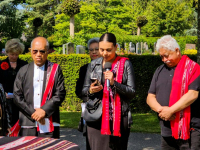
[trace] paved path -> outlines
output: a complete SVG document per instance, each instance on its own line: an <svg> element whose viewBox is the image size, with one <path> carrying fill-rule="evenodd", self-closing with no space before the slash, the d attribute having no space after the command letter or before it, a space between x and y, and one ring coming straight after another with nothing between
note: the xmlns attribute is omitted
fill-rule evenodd
<svg viewBox="0 0 200 150"><path fill-rule="evenodd" d="M128 148L128 150L160 150L160 134L156 134L142 133L135 133L131 132L129 139ZM85 147L85 137L82 136L82 133L75 129L63 128L61 128L60 133L60 138L63 140L67 140L75 143L79 145L80 149L81 150L86 150Z"/></svg>

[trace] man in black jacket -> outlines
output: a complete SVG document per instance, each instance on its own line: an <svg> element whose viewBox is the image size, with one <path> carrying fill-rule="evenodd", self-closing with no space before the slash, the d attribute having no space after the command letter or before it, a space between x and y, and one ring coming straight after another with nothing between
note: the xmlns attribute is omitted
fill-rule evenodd
<svg viewBox="0 0 200 150"><path fill-rule="evenodd" d="M28 64L21 68L17 75L14 85L14 97L15 97L14 101L16 105L20 108L19 120L19 124L21 128L19 135L22 136L35 136L48 137L59 138L59 130L60 122L59 107L63 101L65 97L66 93L64 85L64 80L62 72L60 66L51 62L47 60L49 45L48 41L43 37L38 37L32 40L31 47L31 54L34 61ZM49 93L48 84L53 84L52 93ZM55 78L51 79L52 73ZM55 71L53 74L53 69ZM47 92L47 94L44 93Z"/></svg>

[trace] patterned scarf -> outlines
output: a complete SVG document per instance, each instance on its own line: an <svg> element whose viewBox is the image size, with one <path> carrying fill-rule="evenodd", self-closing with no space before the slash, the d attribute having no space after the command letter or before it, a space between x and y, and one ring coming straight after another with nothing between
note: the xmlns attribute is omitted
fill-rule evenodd
<svg viewBox="0 0 200 150"><path fill-rule="evenodd" d="M172 80L172 87L170 95L169 107L176 103L184 94L188 92L188 87L200 74L200 66L196 63L190 59L185 55L183 55L176 68L174 74L174 76ZM190 138L190 127L191 113L190 106L189 106L186 108L176 113L176 117L175 120L171 121L170 120L171 125L172 135L175 139L181 139L186 140Z"/></svg>
<svg viewBox="0 0 200 150"><path fill-rule="evenodd" d="M112 91L110 87L108 92L107 87L107 85L105 81L103 92L103 97L102 104L103 108L102 113L102 121L101 130L101 134L111 135L110 126L110 121L109 116L110 118L109 111L109 99L111 95L111 99L113 107L113 135L121 137L120 129L121 115L121 103L120 96L117 92L116 94L112 96ZM124 66L125 62L128 58L124 58L124 57L117 56L112 65L111 71L115 70L116 66L118 67L116 72L116 76L115 81L119 82L117 83L122 83L122 79L124 70ZM115 64L119 63L118 64L118 65Z"/></svg>
<svg viewBox="0 0 200 150"><path fill-rule="evenodd" d="M41 108L46 102L46 101L50 100L52 96L53 86L54 86L55 76L58 68L58 64L53 63L49 61L48 60L47 71L46 86L45 91L43 95L43 98L41 104ZM53 132L54 130L53 122L52 120L52 116L50 116L49 119L49 124L48 122L49 128L49 132ZM41 131L39 129L39 126L37 126L37 131Z"/></svg>

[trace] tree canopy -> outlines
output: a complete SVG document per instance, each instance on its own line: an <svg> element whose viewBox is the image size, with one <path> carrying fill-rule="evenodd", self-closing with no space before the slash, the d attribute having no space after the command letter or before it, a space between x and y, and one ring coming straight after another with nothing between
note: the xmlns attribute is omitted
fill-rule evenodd
<svg viewBox="0 0 200 150"><path fill-rule="evenodd" d="M23 31L25 27L25 23L24 22L25 16L23 10L17 10L17 6L16 2L14 3L13 4L14 0L5 0L1 2L0 3L0 37L1 39L4 38L8 39L13 38L19 38L22 34Z"/></svg>
<svg viewBox="0 0 200 150"><path fill-rule="evenodd" d="M38 35L46 37L55 45L60 46L65 43L71 41L69 29L70 19L71 14L76 14L74 27L76 42L85 43L85 37L91 35L99 35L106 32L112 32L121 36L122 38L126 35L137 35L138 27L141 27L141 36L151 36L155 37L162 36L166 34L170 34L174 36L192 35L196 35L197 19L197 13L198 9L197 4L198 0L78 0L79 5L74 5L76 0L16 0L18 1L10 0L5 0L0 2L0 35L7 37L18 37L23 31L28 38L33 38L35 30L33 22L36 18L42 19L42 25L38 27L37 34ZM25 8L23 12L16 9L16 8L19 3ZM78 9L69 9L73 6ZM74 2L72 3L66 3L68 2Z"/></svg>

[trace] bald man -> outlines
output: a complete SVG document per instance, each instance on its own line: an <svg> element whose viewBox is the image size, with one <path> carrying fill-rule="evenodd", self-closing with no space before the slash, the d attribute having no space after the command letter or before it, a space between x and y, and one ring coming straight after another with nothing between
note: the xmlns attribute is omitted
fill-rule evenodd
<svg viewBox="0 0 200 150"><path fill-rule="evenodd" d="M59 128L60 124L60 120L59 107L63 101L65 97L66 93L64 85L64 81L63 74L59 65L51 62L47 60L49 44L46 38L42 37L38 37L33 39L31 43L31 55L34 61L30 63L21 68L18 73L14 85L14 97L15 97L14 101L16 105L20 108L19 120L19 124L21 127L19 134L19 136L34 136L55 138L59 138L60 134Z"/></svg>

